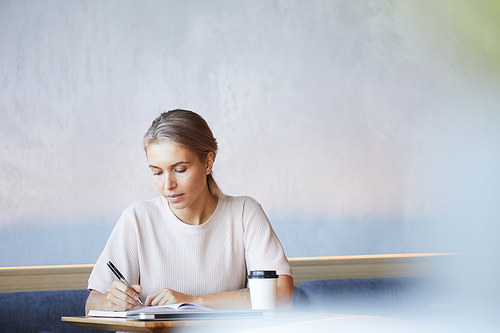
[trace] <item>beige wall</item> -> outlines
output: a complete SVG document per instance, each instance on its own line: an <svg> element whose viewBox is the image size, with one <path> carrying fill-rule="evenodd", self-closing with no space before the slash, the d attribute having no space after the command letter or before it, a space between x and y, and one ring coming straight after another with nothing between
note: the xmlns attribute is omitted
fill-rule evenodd
<svg viewBox="0 0 500 333"><path fill-rule="evenodd" d="M499 44L496 8L490 2L448 1L312 1L0 1L0 253L0 266L84 263L94 262L122 210L135 201L157 196L141 148L141 137L154 117L167 108L190 108L206 117L221 145L214 174L227 194L254 196L263 205L290 256L361 254L412 252L461 252L463 239L471 235L476 243L490 245L489 233L468 233L479 215L487 230L500 214L494 203L498 183L499 67Z"/></svg>

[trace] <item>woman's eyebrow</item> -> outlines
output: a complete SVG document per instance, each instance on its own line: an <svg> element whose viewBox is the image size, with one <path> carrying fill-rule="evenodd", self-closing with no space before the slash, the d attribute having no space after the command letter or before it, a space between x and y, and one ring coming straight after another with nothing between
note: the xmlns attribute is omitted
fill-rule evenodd
<svg viewBox="0 0 500 333"><path fill-rule="evenodd" d="M176 163L172 165L170 166L173 167L183 164L190 164L190 162L185 161L181 161ZM153 165L149 165L149 168L154 168L161 169L160 167Z"/></svg>
<svg viewBox="0 0 500 333"><path fill-rule="evenodd" d="M184 161L180 161L182 162L178 162L170 166L173 167L183 164L190 164L190 162Z"/></svg>

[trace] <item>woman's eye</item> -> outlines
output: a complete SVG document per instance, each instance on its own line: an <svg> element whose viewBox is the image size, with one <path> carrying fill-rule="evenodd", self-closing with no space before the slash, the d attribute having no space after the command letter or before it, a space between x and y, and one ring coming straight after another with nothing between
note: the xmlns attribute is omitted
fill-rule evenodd
<svg viewBox="0 0 500 333"><path fill-rule="evenodd" d="M158 176L162 174L163 172L164 171L160 171L156 172L153 172L154 177L155 176Z"/></svg>
<svg viewBox="0 0 500 333"><path fill-rule="evenodd" d="M178 169L180 170L175 170L176 173L183 173L188 169Z"/></svg>

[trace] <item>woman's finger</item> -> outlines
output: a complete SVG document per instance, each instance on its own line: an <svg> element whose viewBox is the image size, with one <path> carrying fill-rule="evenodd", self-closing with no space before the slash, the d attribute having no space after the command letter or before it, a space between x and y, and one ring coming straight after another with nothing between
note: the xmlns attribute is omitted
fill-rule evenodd
<svg viewBox="0 0 500 333"><path fill-rule="evenodd" d="M154 300L152 301L152 305L154 306L163 305L162 300L168 296L168 291L163 291L163 292L156 296Z"/></svg>
<svg viewBox="0 0 500 333"><path fill-rule="evenodd" d="M158 290L148 295L145 302L145 306L153 306L153 303L152 303L159 293L161 293L162 290Z"/></svg>
<svg viewBox="0 0 500 333"><path fill-rule="evenodd" d="M171 290L166 288L164 288L150 295L151 297L152 295L151 304L153 306L168 304L165 302L168 302L171 297Z"/></svg>
<svg viewBox="0 0 500 333"><path fill-rule="evenodd" d="M116 309L123 310L127 310L137 305L138 303L138 295L121 281L114 281L110 287L107 292L107 300L110 308L116 311Z"/></svg>

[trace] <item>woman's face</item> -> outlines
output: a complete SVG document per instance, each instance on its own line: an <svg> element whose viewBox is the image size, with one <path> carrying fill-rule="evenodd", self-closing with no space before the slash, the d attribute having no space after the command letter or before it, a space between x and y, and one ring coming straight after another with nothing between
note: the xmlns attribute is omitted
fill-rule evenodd
<svg viewBox="0 0 500 333"><path fill-rule="evenodd" d="M201 162L195 154L187 149L169 142L159 142L151 144L147 149L146 153L150 168L153 175L153 181L160 192L168 201L172 210L179 210L187 208L195 208L204 202L205 195L210 195L206 181L206 177L211 171L213 163L213 155L209 154L205 162Z"/></svg>

